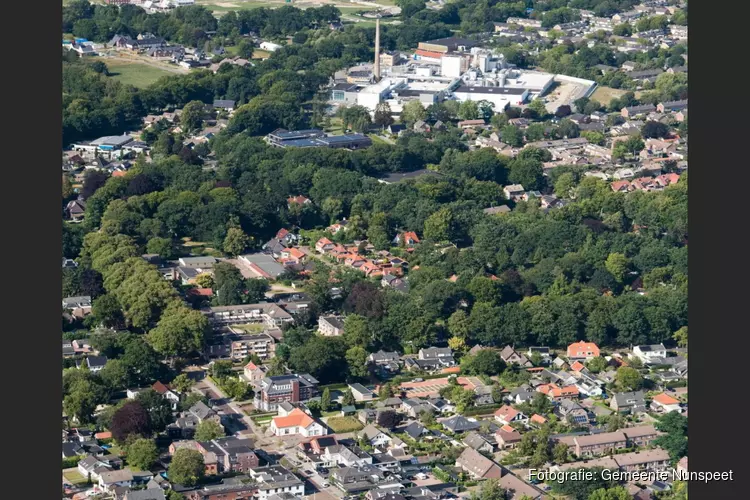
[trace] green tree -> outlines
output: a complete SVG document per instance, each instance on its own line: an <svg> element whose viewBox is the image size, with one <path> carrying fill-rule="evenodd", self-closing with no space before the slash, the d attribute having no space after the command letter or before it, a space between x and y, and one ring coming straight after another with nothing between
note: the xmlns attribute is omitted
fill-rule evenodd
<svg viewBox="0 0 750 500"><path fill-rule="evenodd" d="M387 102L382 102L377 104L374 114L373 121L375 124L383 129L391 125L393 122L392 112L390 107Z"/></svg>
<svg viewBox="0 0 750 500"><path fill-rule="evenodd" d="M323 202L321 206L323 213L327 215L330 222L333 223L337 221L343 210L343 203L340 199L332 197L327 197Z"/></svg>
<svg viewBox="0 0 750 500"><path fill-rule="evenodd" d="M532 110L536 114L539 119L544 119L548 113L547 112L546 105L542 99L536 98L529 103L528 108Z"/></svg>
<svg viewBox="0 0 750 500"><path fill-rule="evenodd" d="M257 303L266 300L266 292L270 291L270 286L267 280L262 278L249 278L244 281L246 292L246 300L250 303Z"/></svg>
<svg viewBox="0 0 750 500"><path fill-rule="evenodd" d="M197 441L205 442L220 438L225 436L224 428L218 423L212 420L205 420L200 422L196 428L194 439Z"/></svg>
<svg viewBox="0 0 750 500"><path fill-rule="evenodd" d="M200 129L202 125L205 112L205 104L200 101L196 100L188 103L183 107L182 113L180 116L180 127L187 133Z"/></svg>
<svg viewBox="0 0 750 500"><path fill-rule="evenodd" d="M208 323L206 317L199 311L189 309L178 303L165 310L156 327L148 333L147 340L156 351L163 355L171 358L188 354L197 350L203 346L204 338L208 331Z"/></svg>
<svg viewBox="0 0 750 500"><path fill-rule="evenodd" d="M238 43L236 52L239 57L250 60L252 58L254 51L254 45L251 41L247 39L243 39Z"/></svg>
<svg viewBox="0 0 750 500"><path fill-rule="evenodd" d="M567 198L571 195L576 184L574 175L569 172L565 172L558 177L555 183L554 188L556 194L560 197Z"/></svg>
<svg viewBox="0 0 750 500"><path fill-rule="evenodd" d="M403 107L401 114L401 122L411 125L420 120L425 120L427 117L427 112L421 102L417 101L408 101Z"/></svg>
<svg viewBox="0 0 750 500"><path fill-rule="evenodd" d="M566 463L568 458L568 447L565 443L559 442L553 447L552 453L555 463L560 464Z"/></svg>
<svg viewBox="0 0 750 500"><path fill-rule="evenodd" d="M503 127L501 133L501 138L503 142L513 147L519 147L523 145L523 134L515 125L508 124Z"/></svg>
<svg viewBox="0 0 750 500"><path fill-rule="evenodd" d="M157 254L163 259L170 259L174 257L174 249L171 239L159 237L155 237L150 239L147 243L147 252L151 254Z"/></svg>
<svg viewBox="0 0 750 500"><path fill-rule="evenodd" d="M602 488L595 490L589 495L587 500L629 500L633 498L631 494L622 486L616 486L611 488Z"/></svg>
<svg viewBox="0 0 750 500"><path fill-rule="evenodd" d="M629 263L628 259L621 253L614 252L609 254L605 262L605 267L610 274L621 284L624 280L628 269Z"/></svg>
<svg viewBox="0 0 750 500"><path fill-rule="evenodd" d="M331 398L330 390L327 386L323 391L321 398L321 410L324 411L329 411L332 403Z"/></svg>
<svg viewBox="0 0 750 500"><path fill-rule="evenodd" d="M356 401L350 388L348 388L344 393L342 400L342 405L346 406L353 405L357 402Z"/></svg>
<svg viewBox="0 0 750 500"><path fill-rule="evenodd" d="M643 379L639 372L633 368L629 367L620 367L616 373L616 384L622 389L626 391L635 391L639 389L643 386Z"/></svg>
<svg viewBox="0 0 750 500"><path fill-rule="evenodd" d="M447 322L448 330L454 337L465 339L469 332L469 317L463 309L460 309L456 311L449 317Z"/></svg>
<svg viewBox="0 0 750 500"><path fill-rule="evenodd" d="M479 109L477 101L464 101L460 103L458 113L458 118L462 120L474 120L479 118Z"/></svg>
<svg viewBox="0 0 750 500"><path fill-rule="evenodd" d="M621 415L617 414L611 414L607 420L607 432L614 432L625 427L626 426L626 422L625 418Z"/></svg>
<svg viewBox="0 0 750 500"><path fill-rule="evenodd" d="M167 399L153 389L149 389L138 394L135 399L148 413L151 427L155 431L160 432L165 430L168 425L174 421L171 404Z"/></svg>
<svg viewBox="0 0 750 500"><path fill-rule="evenodd" d="M198 287L205 288L214 288L215 284L214 278L211 274L207 273L202 273L195 277L195 282Z"/></svg>
<svg viewBox="0 0 750 500"><path fill-rule="evenodd" d="M586 363L587 369L593 373L598 373L603 371L607 369L608 364L605 358L600 356L592 359Z"/></svg>
<svg viewBox="0 0 750 500"><path fill-rule="evenodd" d="M195 382L184 373L180 373L170 384L178 393L187 393Z"/></svg>
<svg viewBox="0 0 750 500"><path fill-rule="evenodd" d="M447 208L441 208L426 219L424 223L424 238L438 242L450 240L451 234L451 228L453 220L451 211Z"/></svg>
<svg viewBox="0 0 750 500"><path fill-rule="evenodd" d="M356 346L347 350L345 355L351 377L355 379L363 379L367 377L369 373L367 365L367 361L368 353L363 347Z"/></svg>
<svg viewBox="0 0 750 500"><path fill-rule="evenodd" d="M532 159L515 159L510 166L510 172L508 177L511 182L522 185L527 190L539 190L543 188L546 181L544 176L542 162Z"/></svg>
<svg viewBox="0 0 750 500"><path fill-rule="evenodd" d="M496 479L491 479L483 483L479 492L472 492L470 496L469 495L470 500L505 500L508 496L506 490L501 487Z"/></svg>
<svg viewBox="0 0 750 500"><path fill-rule="evenodd" d="M140 438L132 442L127 448L127 460L128 464L142 470L149 470L151 466L155 463L159 455L158 449L153 439Z"/></svg>
<svg viewBox="0 0 750 500"><path fill-rule="evenodd" d="M168 475L171 482L186 486L194 486L204 476L205 470L205 466L203 456L196 450L185 448L181 448L175 451L168 469Z"/></svg>
<svg viewBox="0 0 750 500"><path fill-rule="evenodd" d="M224 252L232 256L236 256L243 253L250 243L250 239L241 228L232 227L227 230L227 233L223 243Z"/></svg>
<svg viewBox="0 0 750 500"><path fill-rule="evenodd" d="M677 346L685 348L688 347L688 327L684 326L679 329L673 334L673 339L677 342Z"/></svg>

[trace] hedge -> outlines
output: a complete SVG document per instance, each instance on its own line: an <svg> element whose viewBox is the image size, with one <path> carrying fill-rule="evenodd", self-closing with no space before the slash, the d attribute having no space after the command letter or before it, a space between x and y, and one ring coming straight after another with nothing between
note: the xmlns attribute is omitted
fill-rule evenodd
<svg viewBox="0 0 750 500"><path fill-rule="evenodd" d="M62 469L66 469L74 467L76 467L78 463L83 457L81 456L74 456L76 457L71 457L62 459Z"/></svg>
<svg viewBox="0 0 750 500"><path fill-rule="evenodd" d="M503 406L502 404L495 404L491 405L485 405L477 407L470 408L463 412L463 416L469 416L485 414L492 413L497 409Z"/></svg>

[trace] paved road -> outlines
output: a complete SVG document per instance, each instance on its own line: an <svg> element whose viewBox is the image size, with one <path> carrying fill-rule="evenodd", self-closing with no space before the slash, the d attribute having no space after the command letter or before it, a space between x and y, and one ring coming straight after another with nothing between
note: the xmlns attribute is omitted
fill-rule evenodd
<svg viewBox="0 0 750 500"><path fill-rule="evenodd" d="M215 408L221 413L225 415L231 431L236 435L254 438L258 447L262 445L267 444L267 440L263 434L261 429L253 422L251 418L244 413L235 402L230 400L222 390L207 377L196 384L195 389L205 394L212 399L218 400L218 404ZM201 387L206 387L202 391Z"/></svg>

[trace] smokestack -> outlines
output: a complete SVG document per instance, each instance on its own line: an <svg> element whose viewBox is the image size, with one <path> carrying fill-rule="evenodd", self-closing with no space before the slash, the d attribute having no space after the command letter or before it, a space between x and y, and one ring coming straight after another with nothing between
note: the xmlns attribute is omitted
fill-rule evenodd
<svg viewBox="0 0 750 500"><path fill-rule="evenodd" d="M379 57L380 51L380 33L379 18L376 18L375 50L374 75L375 81L379 81L381 76L380 73L380 61Z"/></svg>

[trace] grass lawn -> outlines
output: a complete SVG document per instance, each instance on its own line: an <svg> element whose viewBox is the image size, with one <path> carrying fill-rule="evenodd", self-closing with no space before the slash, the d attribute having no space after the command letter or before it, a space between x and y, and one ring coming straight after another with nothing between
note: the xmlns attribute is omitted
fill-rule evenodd
<svg viewBox="0 0 750 500"><path fill-rule="evenodd" d="M145 88L164 76L174 75L174 73L152 66L136 62L127 62L119 60L103 59L107 66L111 77L126 84L130 84L136 87Z"/></svg>
<svg viewBox="0 0 750 500"><path fill-rule="evenodd" d="M363 426L361 422L355 418L347 416L348 417L333 417L329 418L326 422L329 427L336 433L344 433L357 431L363 429Z"/></svg>
<svg viewBox="0 0 750 500"><path fill-rule="evenodd" d="M63 475L68 482L73 485L83 484L87 483L87 478L81 475L77 468L70 468L72 469L67 469L63 471Z"/></svg>
<svg viewBox="0 0 750 500"><path fill-rule="evenodd" d="M595 100L604 105L608 105L610 101L614 98L619 98L629 90L622 89L615 89L610 87L602 86L598 86L592 95L591 99ZM635 91L635 97L637 98L640 96L641 92Z"/></svg>
<svg viewBox="0 0 750 500"><path fill-rule="evenodd" d="M368 136L372 139L373 143L388 144L388 143L375 133L369 133Z"/></svg>
<svg viewBox="0 0 750 500"><path fill-rule="evenodd" d="M324 131L333 134L337 135L343 133L343 126L341 118L337 117L332 117L330 121L330 126L324 129Z"/></svg>
<svg viewBox="0 0 750 500"><path fill-rule="evenodd" d="M264 331L264 324L245 324L243 325L232 325L232 328L236 329L241 330L248 334L260 333Z"/></svg>
<svg viewBox="0 0 750 500"><path fill-rule="evenodd" d="M265 50L256 48L253 51L252 59L265 59L269 57L271 53Z"/></svg>

